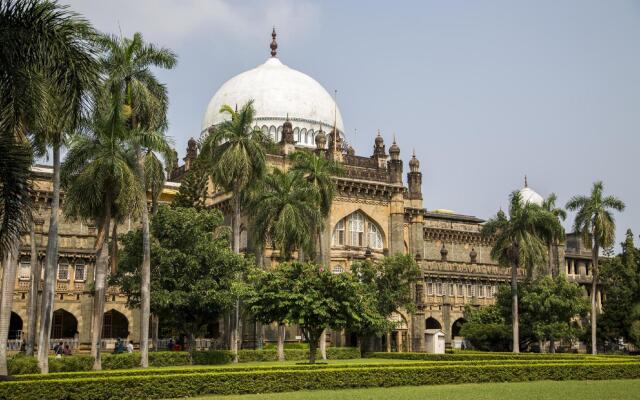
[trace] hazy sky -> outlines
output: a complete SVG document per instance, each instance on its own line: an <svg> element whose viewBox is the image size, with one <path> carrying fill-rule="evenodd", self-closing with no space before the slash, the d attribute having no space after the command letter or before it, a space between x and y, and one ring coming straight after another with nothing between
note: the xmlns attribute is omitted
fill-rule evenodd
<svg viewBox="0 0 640 400"><path fill-rule="evenodd" d="M376 131L380 128L388 146L395 132L406 167L413 148L422 164L424 203L427 209L445 208L486 219L508 205L508 193L523 186L523 175L528 174L530 186L544 196L556 192L562 205L574 194L587 194L594 180L604 180L606 191L625 200L628 209L617 217L619 243L628 227L640 234L640 190L638 183L640 148L640 2L628 1L396 1L330 1L120 0L100 1L64 1L91 20L99 30L128 35L140 30L148 41L174 49L180 60L175 70L156 73L168 86L170 97L170 131L182 159L188 138L198 136L205 108L219 86L234 75L263 63L268 58L271 28L274 24L278 32L278 56L284 63L317 79L329 92L338 89L338 103L344 119L347 136L359 155L370 155Z"/></svg>

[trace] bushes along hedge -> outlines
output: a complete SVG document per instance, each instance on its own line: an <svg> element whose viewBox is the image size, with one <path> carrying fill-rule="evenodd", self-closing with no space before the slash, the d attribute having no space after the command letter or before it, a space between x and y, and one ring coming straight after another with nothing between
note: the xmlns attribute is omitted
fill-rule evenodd
<svg viewBox="0 0 640 400"><path fill-rule="evenodd" d="M457 353L437 354L413 352L408 352L404 353L400 352L395 353L377 352L365 354L366 358L390 359L436 361L458 361L481 360L579 360L602 361L613 359L622 359L629 358L632 356L614 355L596 355L582 354L560 353L553 354L549 353L511 353L489 352L475 352L465 353L461 352Z"/></svg>
<svg viewBox="0 0 640 400"><path fill-rule="evenodd" d="M348 368L344 369L326 368L302 370L286 370L239 372L215 372L200 374L179 374L155 376L130 376L22 381L11 381L0 383L0 398L23 400L40 399L142 399L183 397L210 394L226 395L231 394L280 392L287 391L392 386L492 382L506 382L544 380L566 380L635 379L640 378L640 362L624 363L567 363L545 364L465 366L461 365L417 367L379 368Z"/></svg>

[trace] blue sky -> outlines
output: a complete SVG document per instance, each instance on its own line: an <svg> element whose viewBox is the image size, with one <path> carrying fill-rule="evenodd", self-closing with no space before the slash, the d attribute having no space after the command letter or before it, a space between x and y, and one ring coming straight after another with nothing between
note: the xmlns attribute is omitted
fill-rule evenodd
<svg viewBox="0 0 640 400"><path fill-rule="evenodd" d="M604 180L606 191L625 200L628 209L617 217L619 243L628 227L640 234L640 109L640 1L397 1L333 1L115 0L107 1L67 0L73 9L85 15L100 30L128 35L140 30L148 41L169 47L178 54L179 64L174 70L156 72L170 89L170 131L181 158L189 136L197 137L207 103L219 86L231 77L267 60L272 25L278 30L279 58L286 64L315 78L331 93L336 88L347 135L359 155L370 155L376 131L380 128L388 145L395 135L406 163L414 149L421 162L426 209L445 208L486 219L508 205L507 194L523 185L523 175L528 174L530 186L544 196L556 192L562 205L574 194L587 194L593 181Z"/></svg>

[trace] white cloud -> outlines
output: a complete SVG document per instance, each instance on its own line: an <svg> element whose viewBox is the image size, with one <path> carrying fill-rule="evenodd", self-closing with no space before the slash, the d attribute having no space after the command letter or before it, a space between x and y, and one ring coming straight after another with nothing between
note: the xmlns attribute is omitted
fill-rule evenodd
<svg viewBox="0 0 640 400"><path fill-rule="evenodd" d="M235 2L226 0L63 0L75 11L83 15L92 22L97 29L107 32L129 35L138 31L143 33L148 40L171 46L179 44L196 34L205 35L214 39L218 38L235 40L264 39L273 25L292 39L302 36L307 31L315 29L318 25L320 11L317 5L305 1L283 0L243 2Z"/></svg>

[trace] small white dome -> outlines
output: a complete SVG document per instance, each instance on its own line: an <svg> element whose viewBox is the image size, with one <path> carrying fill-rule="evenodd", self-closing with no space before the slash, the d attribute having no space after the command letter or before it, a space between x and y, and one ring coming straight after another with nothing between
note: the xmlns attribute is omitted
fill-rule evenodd
<svg viewBox="0 0 640 400"><path fill-rule="evenodd" d="M255 116L255 125L268 131L274 140L279 140L280 128L288 117L293 126L295 140L302 146L315 147L314 137L320 126L327 132L333 128L335 114L335 123L339 132L344 136L344 128L341 115L332 97L317 81L305 74L290 68L280 62L279 58L273 57L255 68L235 76L222 85L209 102L202 124L202 134L206 133L207 129L224 121L229 116L219 112L222 105L226 104L239 107L250 100L254 100Z"/></svg>
<svg viewBox="0 0 640 400"><path fill-rule="evenodd" d="M544 201L543 197L532 189L526 186L519 191L521 197L524 204L529 203L535 204L539 206L542 206Z"/></svg>

